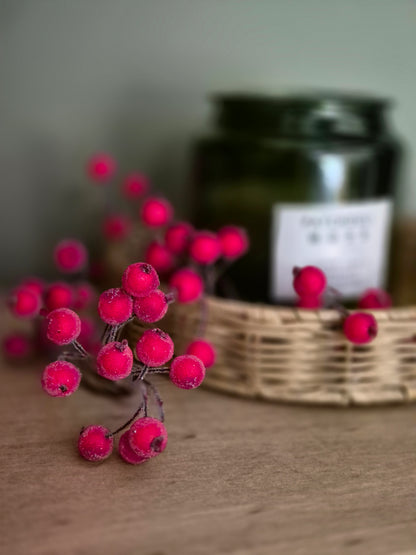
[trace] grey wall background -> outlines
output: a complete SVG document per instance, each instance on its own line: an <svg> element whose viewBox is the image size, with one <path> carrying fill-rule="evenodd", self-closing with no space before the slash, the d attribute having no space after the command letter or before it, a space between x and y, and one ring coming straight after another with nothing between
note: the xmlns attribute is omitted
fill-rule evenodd
<svg viewBox="0 0 416 555"><path fill-rule="evenodd" d="M96 150L111 150L125 169L142 168L184 210L187 204L180 201L186 189L187 149L190 139L203 129L208 119L208 92L245 88L276 91L302 87L332 87L373 92L395 98L394 123L409 146L410 162L404 175L399 202L402 213L416 214L415 169L412 157L416 147L416 1L410 0L70 0L0 0L0 148L1 194L0 217L2 280L6 282L27 272L41 272L48 265L50 246L63 235L90 235L100 193L86 183L83 173L85 159Z"/></svg>

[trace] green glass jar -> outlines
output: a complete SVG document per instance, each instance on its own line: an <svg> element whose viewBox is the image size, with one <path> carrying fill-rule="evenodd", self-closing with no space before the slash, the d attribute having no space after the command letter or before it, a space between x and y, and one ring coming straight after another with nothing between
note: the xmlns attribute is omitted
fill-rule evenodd
<svg viewBox="0 0 416 555"><path fill-rule="evenodd" d="M193 152L194 217L197 227L215 229L229 223L247 227L251 240L250 253L236 264L231 273L240 297L250 300L289 303L295 300L291 285L291 267L309 264L319 265L327 272L330 283L348 299L355 299L365 287L385 287L392 206L401 147L388 128L387 117L388 101L370 97L324 93L315 95L279 96L275 97L238 94L220 95L214 98L217 130L196 142Z"/></svg>

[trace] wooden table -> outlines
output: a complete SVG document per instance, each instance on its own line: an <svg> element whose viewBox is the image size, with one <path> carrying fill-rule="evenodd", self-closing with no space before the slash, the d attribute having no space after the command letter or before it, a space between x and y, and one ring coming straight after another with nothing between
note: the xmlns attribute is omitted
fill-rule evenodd
<svg viewBox="0 0 416 555"><path fill-rule="evenodd" d="M77 554L204 555L390 554L416 554L416 429L415 406L363 409L335 409L277 405L224 396L208 390L181 391L162 378L158 380L165 402L169 440L168 448L162 455L138 467L123 464L116 453L102 464L87 463L78 457L75 445L80 426L97 423L112 427L124 421L135 405L135 398L116 399L99 397L83 389L68 399L53 399L42 393L39 383L40 363L16 369L3 364L1 370L0 406L2 427L1 470L1 523L0 550L1 554L48 555Z"/></svg>

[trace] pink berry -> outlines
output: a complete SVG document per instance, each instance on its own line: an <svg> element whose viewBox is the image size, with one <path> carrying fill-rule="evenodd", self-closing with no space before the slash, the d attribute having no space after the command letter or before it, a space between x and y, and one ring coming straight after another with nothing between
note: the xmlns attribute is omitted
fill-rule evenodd
<svg viewBox="0 0 416 555"><path fill-rule="evenodd" d="M66 239L57 244L54 250L54 259L56 267L62 272L67 273L75 273L81 271L85 266L87 262L88 256L87 250L83 243L74 239Z"/></svg>
<svg viewBox="0 0 416 555"><path fill-rule="evenodd" d="M172 361L169 374L170 379L176 386L182 389L192 389L196 388L201 384L205 377L205 367L201 359L196 356L186 354L188 355L182 355L177 357Z"/></svg>
<svg viewBox="0 0 416 555"><path fill-rule="evenodd" d="M33 350L33 343L31 338L27 334L20 332L15 332L9 334L3 338L2 345L4 354L8 359L13 360L19 360L24 359L31 355Z"/></svg>
<svg viewBox="0 0 416 555"><path fill-rule="evenodd" d="M149 296L134 299L133 306L133 311L136 317L140 320L147 323L153 323L163 318L168 309L168 302L164 293L161 290L157 289L148 295Z"/></svg>
<svg viewBox="0 0 416 555"><path fill-rule="evenodd" d="M153 266L157 272L162 273L166 273L173 269L174 264L174 260L173 256L171 252L166 246L161 243L157 241L152 241L147 248L145 254L145 262Z"/></svg>
<svg viewBox="0 0 416 555"><path fill-rule="evenodd" d="M146 176L138 173L132 173L127 176L122 184L122 192L127 198L131 199L135 199L140 197L147 193L149 189L149 182Z"/></svg>
<svg viewBox="0 0 416 555"><path fill-rule="evenodd" d="M322 301L321 297L311 296L303 296L298 299L296 305L298 308L307 309L317 309L322 307Z"/></svg>
<svg viewBox="0 0 416 555"><path fill-rule="evenodd" d="M144 224L149 227L159 227L167 225L172 218L173 214L173 209L170 203L166 199L162 198L151 197L145 200L141 208L141 219Z"/></svg>
<svg viewBox="0 0 416 555"><path fill-rule="evenodd" d="M141 297L149 295L153 291L158 288L160 282L156 271L150 264L139 262L128 266L124 272L122 278L122 285L125 291L134 297Z"/></svg>
<svg viewBox="0 0 416 555"><path fill-rule="evenodd" d="M155 456L164 451L167 443L167 432L165 427L162 422L154 418L149 417L145 417L137 420L133 423L129 431L128 439L131 449L138 455L147 459Z"/></svg>
<svg viewBox="0 0 416 555"><path fill-rule="evenodd" d="M13 290L9 298L8 303L11 312L17 317L30 319L38 315L41 307L41 298L39 294L33 291L33 289L20 286Z"/></svg>
<svg viewBox="0 0 416 555"><path fill-rule="evenodd" d="M29 277L25 279L21 282L20 286L25 288L30 289L35 293L41 296L43 293L45 289L45 285L44 281L39 278L35 277Z"/></svg>
<svg viewBox="0 0 416 555"><path fill-rule="evenodd" d="M392 305L392 300L389 294L385 291L381 289L373 288L365 291L361 297L358 303L358 307L362 309L381 309L390 308Z"/></svg>
<svg viewBox="0 0 416 555"><path fill-rule="evenodd" d="M172 358L174 350L174 345L172 340L168 334L157 328L154 329L146 330L136 344L136 354L140 361L147 366L152 367L160 367Z"/></svg>
<svg viewBox="0 0 416 555"><path fill-rule="evenodd" d="M110 180L113 176L116 170L116 163L114 159L109 155L104 153L98 153L91 157L87 164L87 173L90 178L94 181L99 182L104 182Z"/></svg>
<svg viewBox="0 0 416 555"><path fill-rule="evenodd" d="M185 252L187 248L191 238L193 231L193 227L189 223L185 222L177 222L168 227L165 233L165 242L166 246L172 253L177 254L181 254Z"/></svg>
<svg viewBox="0 0 416 555"><path fill-rule="evenodd" d="M246 230L240 227L233 226L226 226L220 229L218 233L218 237L221 245L222 256L228 260L232 260L240 257L246 253L249 247L249 242Z"/></svg>
<svg viewBox="0 0 416 555"><path fill-rule="evenodd" d="M58 282L50 285L47 289L45 293L44 299L45 307L48 312L54 310L58 308L67 308L71 306L73 301L73 291L71 287L67 284L63 282Z"/></svg>
<svg viewBox="0 0 416 555"><path fill-rule="evenodd" d="M132 316L133 303L132 298L124 291L120 288L113 288L105 291L100 295L98 303L98 311L101 319L106 323L110 325L118 325L127 321Z"/></svg>
<svg viewBox="0 0 416 555"><path fill-rule="evenodd" d="M344 333L347 339L354 344L365 344L371 342L376 337L378 329L377 322L372 314L356 312L351 314L345 319L343 327Z"/></svg>
<svg viewBox="0 0 416 555"><path fill-rule="evenodd" d="M129 234L131 230L132 225L130 219L126 216L122 214L111 214L104 219L103 226L103 233L106 238L111 241L120 241L126 238Z"/></svg>
<svg viewBox="0 0 416 555"><path fill-rule="evenodd" d="M96 294L95 290L92 285L87 282L82 282L74 286L73 294L74 298L73 301L73 305L75 309L80 310L87 308L93 304L96 300Z"/></svg>
<svg viewBox="0 0 416 555"><path fill-rule="evenodd" d="M175 272L172 276L169 283L172 288L176 291L178 303L188 303L196 301L202 296L204 287L203 281L200 275L192 269L184 268Z"/></svg>
<svg viewBox="0 0 416 555"><path fill-rule="evenodd" d="M194 235L189 248L190 257L199 264L205 265L212 264L217 261L221 254L221 244L217 235L209 231L200 231Z"/></svg>
<svg viewBox="0 0 416 555"><path fill-rule="evenodd" d="M323 271L316 267L312 266L306 266L302 268L295 268L293 271L294 277L293 286L297 294L302 297L307 296L317 297L321 295L325 289L326 285L326 277Z"/></svg>
<svg viewBox="0 0 416 555"><path fill-rule="evenodd" d="M81 322L79 316L73 311L67 308L60 308L51 312L46 316L47 324L47 328L46 335L49 340L58 345L63 345L68 344L77 339L81 330Z"/></svg>
<svg viewBox="0 0 416 555"><path fill-rule="evenodd" d="M70 395L78 389L81 379L81 374L78 368L71 363L63 360L58 360L47 365L43 372L41 383L44 391L54 397L65 397Z"/></svg>
<svg viewBox="0 0 416 555"><path fill-rule="evenodd" d="M140 455L133 451L130 445L129 438L130 430L127 430L120 438L118 448L119 453L122 459L126 462L130 464L137 465L147 461L150 457L144 457Z"/></svg>
<svg viewBox="0 0 416 555"><path fill-rule="evenodd" d="M97 370L98 374L110 380L115 381L125 378L130 375L133 364L133 354L125 339L123 342L111 342L103 346L99 352L97 358Z"/></svg>
<svg viewBox="0 0 416 555"><path fill-rule="evenodd" d="M216 358L216 352L214 346L209 341L202 339L196 339L189 344L186 350L186 354L195 356L201 360L205 367L207 369L214 365Z"/></svg>
<svg viewBox="0 0 416 555"><path fill-rule="evenodd" d="M81 456L88 461L97 462L106 459L111 453L113 449L113 437L108 429L102 426L96 425L91 425L81 430L78 441L78 449Z"/></svg>

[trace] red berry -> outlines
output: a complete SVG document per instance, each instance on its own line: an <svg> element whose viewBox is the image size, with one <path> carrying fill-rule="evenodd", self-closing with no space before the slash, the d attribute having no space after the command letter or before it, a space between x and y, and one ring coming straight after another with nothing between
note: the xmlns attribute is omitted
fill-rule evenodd
<svg viewBox="0 0 416 555"><path fill-rule="evenodd" d="M306 266L302 268L295 268L293 271L294 277L293 286L297 294L302 297L307 296L317 297L322 294L326 286L326 277L323 271L316 267L312 266Z"/></svg>
<svg viewBox="0 0 416 555"><path fill-rule="evenodd" d="M39 278L35 277L28 277L21 282L20 286L26 288L30 289L35 293L39 295L42 295L45 289L45 285L44 281Z"/></svg>
<svg viewBox="0 0 416 555"><path fill-rule="evenodd" d="M140 320L147 323L152 323L157 321L164 317L168 309L168 302L164 293L161 290L157 289L148 295L149 296L134 299L133 306L133 311L136 317Z"/></svg>
<svg viewBox="0 0 416 555"><path fill-rule="evenodd" d="M152 241L147 248L145 254L145 262L153 266L157 272L162 273L166 273L173 269L174 263L174 258L170 250L166 246L161 243L157 241Z"/></svg>
<svg viewBox="0 0 416 555"><path fill-rule="evenodd" d="M150 197L143 204L141 208L141 219L144 224L149 227L159 227L167 225L172 218L173 214L173 209L170 203L166 199L162 198Z"/></svg>
<svg viewBox="0 0 416 555"><path fill-rule="evenodd" d="M365 291L361 297L358 303L358 307L362 309L377 309L390 308L392 305L392 300L389 294L385 291L381 289L373 288Z"/></svg>
<svg viewBox="0 0 416 555"><path fill-rule="evenodd" d="M322 307L322 301L321 297L311 296L303 296L298 299L296 305L298 308L309 309L317 309Z"/></svg>
<svg viewBox="0 0 416 555"><path fill-rule="evenodd" d="M232 260L242 256L246 253L249 247L249 242L246 230L242 228L229 225L231 226L226 226L220 229L218 233L218 237L221 245L222 255L226 259Z"/></svg>
<svg viewBox="0 0 416 555"><path fill-rule="evenodd" d="M165 233L165 243L167 247L172 253L177 254L182 254L187 248L191 238L193 231L193 227L189 223L185 222L177 222L168 227Z"/></svg>
<svg viewBox="0 0 416 555"><path fill-rule="evenodd" d="M65 273L76 273L83 269L87 263L88 255L86 247L80 241L73 239L66 239L57 244L54 250L54 259L56 267L61 271Z"/></svg>
<svg viewBox="0 0 416 555"><path fill-rule="evenodd" d="M75 309L80 310L87 308L93 304L96 299L96 294L95 290L92 285L87 282L83 282L75 285L73 293L74 298L73 305Z"/></svg>
<svg viewBox="0 0 416 555"><path fill-rule="evenodd" d="M203 265L212 264L221 256L221 244L217 235L209 231L200 231L195 234L191 242L189 249L190 257L196 262Z"/></svg>
<svg viewBox="0 0 416 555"><path fill-rule="evenodd" d="M47 324L47 329L46 334L49 340L58 345L63 345L68 344L77 339L81 330L81 322L79 316L73 311L67 308L60 308L51 312L46 316Z"/></svg>
<svg viewBox="0 0 416 555"><path fill-rule="evenodd" d="M122 192L127 198L132 199L138 198L142 196L148 192L149 188L149 182L146 176L138 173L132 173L127 176L122 184Z"/></svg>
<svg viewBox="0 0 416 555"><path fill-rule="evenodd" d="M32 352L33 348L32 339L27 334L20 332L15 332L9 334L3 338L2 344L4 355L8 358L12 360L17 360L24 359L29 356Z"/></svg>
<svg viewBox="0 0 416 555"><path fill-rule="evenodd" d="M63 360L58 360L47 365L43 372L41 383L44 391L54 397L65 397L70 395L78 389L81 379L81 374L78 368L71 363Z"/></svg>
<svg viewBox="0 0 416 555"><path fill-rule="evenodd" d="M82 429L78 441L78 449L81 456L88 461L97 462L106 459L111 453L113 449L113 437L108 429L102 426L95 425L91 425Z"/></svg>
<svg viewBox="0 0 416 555"><path fill-rule="evenodd" d="M94 181L99 182L104 182L110 180L113 176L115 172L116 168L116 163L114 159L109 155L104 153L98 153L91 157L87 164L87 173L90 178Z"/></svg>
<svg viewBox="0 0 416 555"><path fill-rule="evenodd" d="M345 319L343 327L344 333L347 339L354 344L365 344L371 342L376 337L378 329L377 322L373 315L366 313L358 312L351 314Z"/></svg>
<svg viewBox="0 0 416 555"><path fill-rule="evenodd" d="M146 330L136 344L136 354L140 361L147 366L152 367L160 367L172 358L174 350L174 345L172 340L168 334L157 328L149 330Z"/></svg>
<svg viewBox="0 0 416 555"><path fill-rule="evenodd" d="M193 355L184 355L176 357L172 362L169 375L172 382L178 387L184 389L193 389L199 386L205 378L205 367L201 359Z"/></svg>
<svg viewBox="0 0 416 555"><path fill-rule="evenodd" d="M119 453L122 459L126 462L130 464L137 465L147 461L150 457L144 457L140 455L133 451L130 445L129 438L130 430L127 430L120 438L118 448Z"/></svg>
<svg viewBox="0 0 416 555"><path fill-rule="evenodd" d="M128 439L131 449L138 455L145 458L150 458L155 456L164 451L167 443L167 432L165 427L162 422L154 418L144 417L133 423L129 431Z"/></svg>
<svg viewBox="0 0 416 555"><path fill-rule="evenodd" d="M134 297L141 297L149 295L153 291L158 288L160 283L159 278L154 268L150 264L139 262L128 266L124 272L122 278L122 285L125 291Z"/></svg>
<svg viewBox="0 0 416 555"><path fill-rule="evenodd" d="M98 311L101 319L106 323L110 325L118 325L127 321L132 316L133 303L132 298L124 291L120 288L113 288L105 291L100 295L98 303Z"/></svg>
<svg viewBox="0 0 416 555"><path fill-rule="evenodd" d="M122 214L112 214L107 216L104 220L103 225L103 233L106 238L111 241L120 241L126 238L129 234L131 230L132 225L130 219L126 216Z"/></svg>
<svg viewBox="0 0 416 555"><path fill-rule="evenodd" d="M97 356L97 370L98 374L110 380L115 381L125 378L130 375L133 364L133 354L125 339L123 342L110 342L102 347Z"/></svg>
<svg viewBox="0 0 416 555"><path fill-rule="evenodd" d="M71 287L67 284L63 282L58 282L50 285L47 289L45 293L44 299L45 307L48 312L54 310L58 308L66 308L71 306L73 301L73 291Z"/></svg>
<svg viewBox="0 0 416 555"><path fill-rule="evenodd" d="M203 281L200 275L192 269L184 268L175 272L172 276L169 283L172 288L176 291L178 303L188 303L196 301L202 296L204 287Z"/></svg>
<svg viewBox="0 0 416 555"><path fill-rule="evenodd" d="M33 291L33 289L20 286L15 289L12 292L9 298L8 304L11 311L14 315L20 318L33 318L38 315L41 307L41 298L39 294Z"/></svg>
<svg viewBox="0 0 416 555"><path fill-rule="evenodd" d="M209 341L202 339L196 339L189 344L186 350L186 354L195 356L201 360L205 367L207 369L214 365L216 358L216 352L214 346Z"/></svg>

